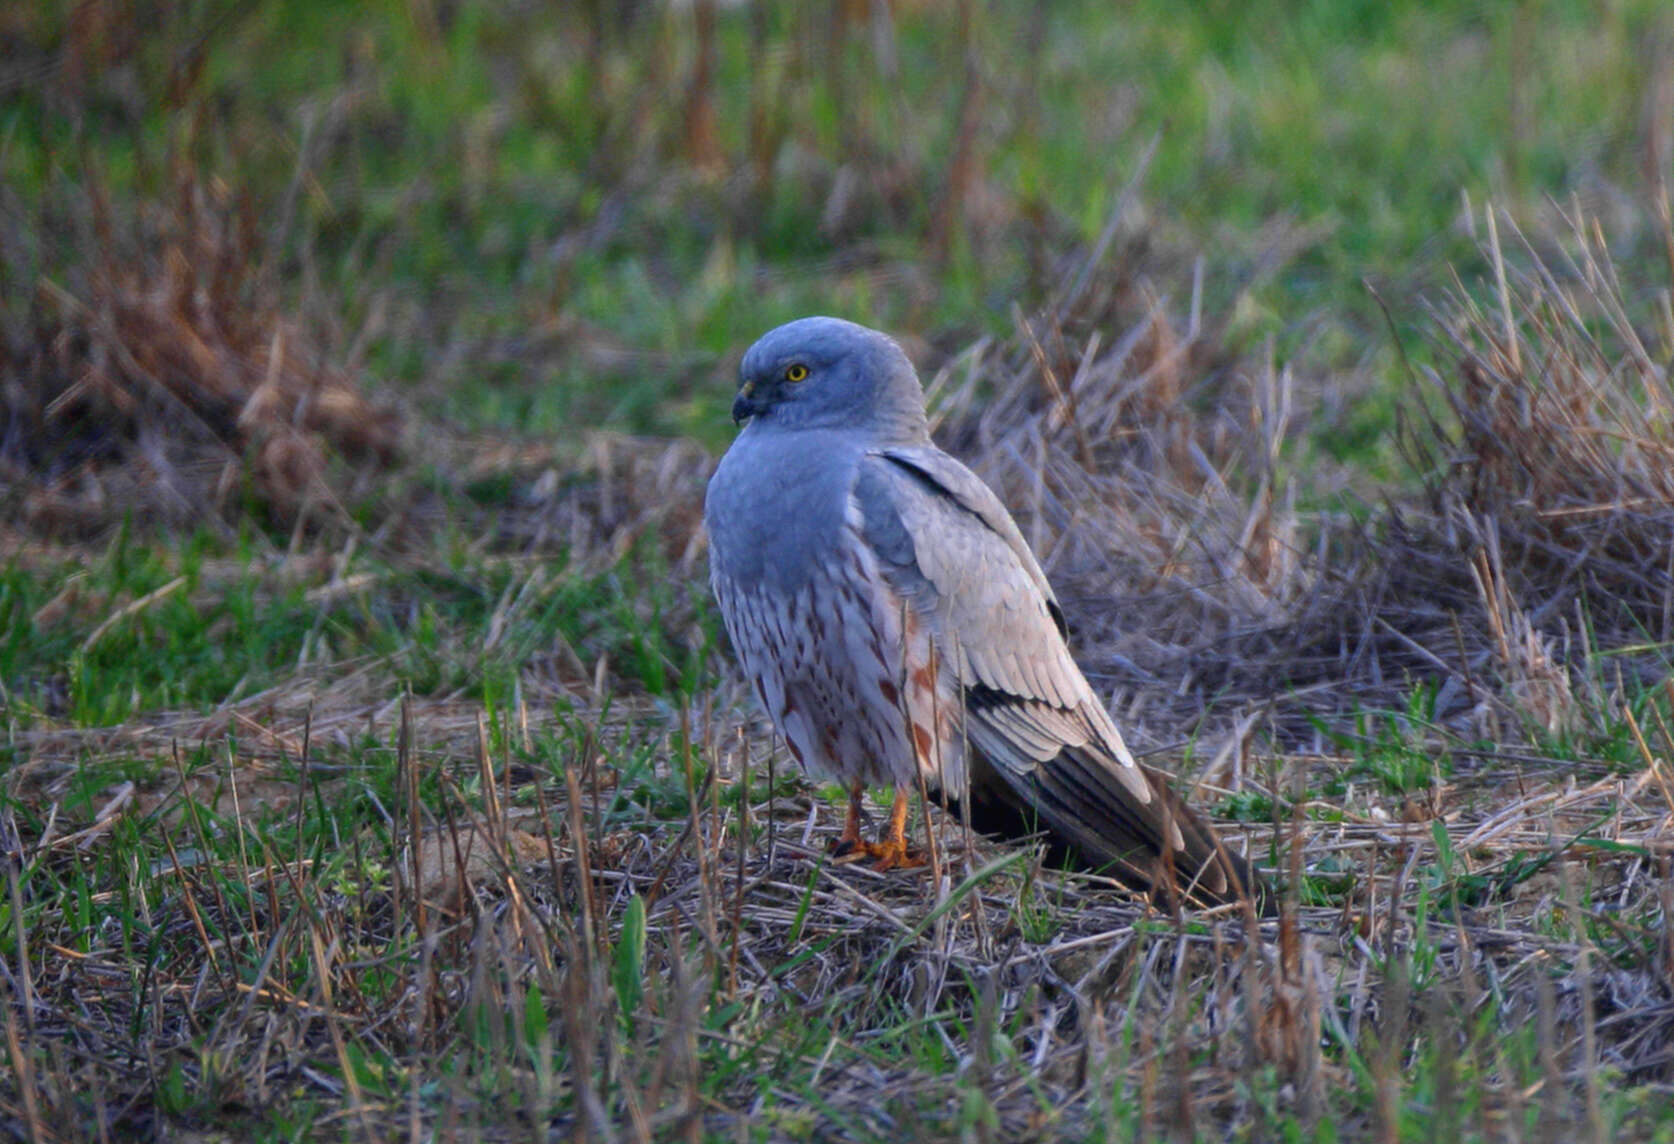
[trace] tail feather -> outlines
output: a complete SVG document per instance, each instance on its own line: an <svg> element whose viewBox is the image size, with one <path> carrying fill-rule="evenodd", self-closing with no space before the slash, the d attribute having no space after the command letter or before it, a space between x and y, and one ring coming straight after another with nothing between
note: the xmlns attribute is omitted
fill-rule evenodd
<svg viewBox="0 0 1674 1144"><path fill-rule="evenodd" d="M1221 841L1211 825L1174 792L1163 772L1140 765L1154 796L1148 804L1139 804L1113 771L1114 765L1091 749L1069 748L1023 775L977 762L970 779L972 825L986 832L1018 837L1047 830L1053 857L1118 879L1140 890L1202 906L1251 901L1260 913L1270 912L1274 901L1257 872Z"/></svg>

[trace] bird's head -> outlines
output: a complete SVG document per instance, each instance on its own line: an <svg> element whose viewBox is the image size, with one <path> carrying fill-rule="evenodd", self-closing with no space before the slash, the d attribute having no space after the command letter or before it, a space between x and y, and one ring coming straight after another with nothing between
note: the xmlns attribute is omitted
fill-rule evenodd
<svg viewBox="0 0 1674 1144"><path fill-rule="evenodd" d="M740 365L740 384L731 412L736 423L748 420L764 429L863 429L889 441L921 441L927 439L923 391L911 362L894 340L877 331L834 317L807 317L782 325L763 336L747 351Z"/></svg>

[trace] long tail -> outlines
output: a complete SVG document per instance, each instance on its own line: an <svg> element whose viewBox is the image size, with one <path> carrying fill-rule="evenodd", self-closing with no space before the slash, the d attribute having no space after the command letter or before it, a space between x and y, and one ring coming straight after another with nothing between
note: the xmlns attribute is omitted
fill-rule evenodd
<svg viewBox="0 0 1674 1144"><path fill-rule="evenodd" d="M1148 804L1140 805L1112 771L1114 765L1092 749L1068 748L1023 776L981 764L972 769L971 824L985 832L1018 838L1047 831L1054 857L1111 877L1170 902L1178 898L1201 907L1249 900L1260 914L1272 913L1276 901L1262 879L1243 857L1232 852L1219 838L1211 825L1174 792L1165 773L1140 765L1154 795Z"/></svg>

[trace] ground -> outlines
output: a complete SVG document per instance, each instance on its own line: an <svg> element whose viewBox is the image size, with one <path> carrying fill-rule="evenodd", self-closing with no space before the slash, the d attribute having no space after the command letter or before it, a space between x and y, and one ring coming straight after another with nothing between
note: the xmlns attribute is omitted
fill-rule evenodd
<svg viewBox="0 0 1674 1144"><path fill-rule="evenodd" d="M0 15L0 558L2 1127L18 1139L590 1138L1674 1140L1674 685L1674 403L1668 174L1674 147L1674 24L1659 3L1289 5L1280 17L1230 7L924 4L490 6L486 4L135 5L13 5ZM926 376L938 439L995 485L1060 591L1077 654L1129 737L1267 870L1286 901L1279 920L1162 911L1097 878L1055 870L1038 846L975 836L931 799L912 827L936 843L927 876L829 862L845 798L800 776L748 702L707 595L700 491L723 447L737 355L766 327L804 312L835 312L895 331Z"/></svg>

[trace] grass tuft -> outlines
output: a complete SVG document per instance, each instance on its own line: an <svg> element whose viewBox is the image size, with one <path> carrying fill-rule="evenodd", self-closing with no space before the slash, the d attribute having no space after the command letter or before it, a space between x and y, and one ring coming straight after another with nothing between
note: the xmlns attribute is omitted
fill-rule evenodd
<svg viewBox="0 0 1674 1144"><path fill-rule="evenodd" d="M1117 29L1100 9L828 4L788 9L699 3L492 10L480 5L161 7L142 34L128 4L0 10L0 1023L0 1114L17 1137L965 1139L1674 1140L1674 734L1668 671L1674 549L1666 212L1635 210L1632 189L1667 163L1660 7L1310 6L1281 21L1136 3ZM842 311L897 330L929 380L938 436L1000 491L1061 592L1079 657L1135 745L1165 760L1283 887L1280 918L1159 913L1107 881L1057 870L1034 845L996 843L927 807L940 864L926 879L827 862L842 807L782 759L728 664L705 588L701 508L737 349L779 318Z"/></svg>

